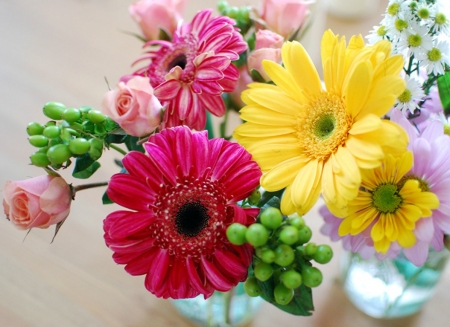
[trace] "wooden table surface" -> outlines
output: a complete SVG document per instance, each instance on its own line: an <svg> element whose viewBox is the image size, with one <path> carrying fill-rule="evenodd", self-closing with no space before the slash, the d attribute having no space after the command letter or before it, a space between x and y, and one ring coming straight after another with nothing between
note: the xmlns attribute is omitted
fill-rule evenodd
<svg viewBox="0 0 450 327"><path fill-rule="evenodd" d="M1 132L0 177L1 192L7 180L19 180L44 174L42 170L28 165L28 158L33 150L28 143L25 128L29 121L45 122L40 110L46 101L59 101L71 106L91 105L100 109L101 98L108 88L105 79L113 86L121 75L131 72L130 63L141 54L140 42L121 31L139 31L127 13L130 0L65 0L15 1L0 0L0 128ZM26 233L15 229L6 219L0 219L0 327L106 327L191 326L179 317L169 301L158 299L145 290L143 277L131 277L111 259L112 253L103 242L102 221L107 214L115 209L115 205L101 206L103 189L80 192L72 206L71 215L52 244L53 227L46 230L34 230L25 238ZM287 315L266 303L250 327L281 326L323 327L374 326L424 326L442 327L450 325L450 315L448 309L450 302L450 270L448 266L433 298L421 312L410 318L392 321L381 321L367 317L352 306L345 296L337 280L339 261L340 244L332 244L336 254L331 263L322 268L325 276L323 284L314 291L316 311L312 317L298 317ZM326 14L323 0L314 6L316 20L304 42L317 64L321 33L326 28L331 28L340 35L365 34L381 19L387 0L381 0L378 11L359 21L343 21ZM105 181L117 170L111 161L118 156L114 153L106 153L102 160L102 167L95 175L94 181ZM215 5L214 1L188 0L189 7L186 17L190 19L197 10ZM315 207L305 218L316 232L321 223ZM250 3L258 4L257 0L236 0L229 3L238 4ZM313 239L318 243L329 242L317 232ZM72 179L68 171L62 175L76 186L80 181Z"/></svg>

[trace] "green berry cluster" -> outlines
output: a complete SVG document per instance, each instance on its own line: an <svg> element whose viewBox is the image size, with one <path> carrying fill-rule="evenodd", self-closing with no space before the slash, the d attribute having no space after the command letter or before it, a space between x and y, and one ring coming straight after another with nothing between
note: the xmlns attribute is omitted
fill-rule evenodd
<svg viewBox="0 0 450 327"><path fill-rule="evenodd" d="M27 127L27 131L29 143L39 149L30 156L31 164L40 167L45 167L50 166L55 169L68 166L72 157L79 157L87 154L93 160L97 160L102 156L104 144L102 139L95 136L116 128L116 123L99 111L95 110L90 107L68 108L63 104L58 102L49 102L44 105L43 110L44 115L51 119L44 124L33 122L29 123Z"/></svg>
<svg viewBox="0 0 450 327"><path fill-rule="evenodd" d="M245 291L251 296L259 296L263 291L260 283L272 280L274 284L273 295L276 302L281 305L287 305L293 299L295 290L302 285L311 288L319 286L322 281L322 272L317 268L312 266L310 260L322 264L329 263L333 255L331 247L327 245L317 245L310 241L313 232L305 223L301 216L284 217L278 208L269 207L262 211L259 217L259 221L247 227L238 223L231 224L227 229L226 233L230 243L237 245L248 243L255 248L255 256L253 262L253 275L248 278L244 285Z"/></svg>
<svg viewBox="0 0 450 327"><path fill-rule="evenodd" d="M221 15L230 17L235 20L237 26L240 30L242 35L247 32L251 25L250 13L251 7L249 6L244 6L240 7L234 6L230 6L227 1L219 1L217 4L217 8Z"/></svg>

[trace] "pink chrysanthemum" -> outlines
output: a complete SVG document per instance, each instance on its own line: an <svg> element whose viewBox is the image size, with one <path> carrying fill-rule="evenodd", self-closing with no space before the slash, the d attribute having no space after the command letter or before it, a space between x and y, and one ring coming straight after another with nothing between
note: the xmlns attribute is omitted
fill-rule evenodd
<svg viewBox="0 0 450 327"><path fill-rule="evenodd" d="M239 77L239 73L237 69L231 62L239 58L239 54L246 50L247 45L235 26L233 20L225 16L211 17L212 10L203 10L196 14L191 23L183 24L177 29L171 42L163 41L152 41L145 44L151 47L147 55L137 61L150 59L150 64L146 67L139 69L135 74L149 77L157 98L167 107L164 122L165 127L185 125L197 130L202 130L206 123L206 110L219 117L224 115L226 108L221 96L223 92L233 92Z"/></svg>
<svg viewBox="0 0 450 327"><path fill-rule="evenodd" d="M247 278L247 270L252 260L253 251L251 245L234 246L226 238L226 229L233 221L248 225L254 222L259 212L257 208L241 208L235 203L249 196L258 185L261 171L248 152L238 144L221 139L208 140L207 132L192 132L185 126L166 129L152 137L144 144L147 154L132 151L123 158L123 165L127 172L114 175L109 183L107 194L114 202L131 210L121 210L109 214L104 221L105 243L114 251L113 258L117 263L125 265L125 270L132 275L146 275L145 287L158 297L179 299L190 298L203 294L206 299L216 290L227 291Z"/></svg>

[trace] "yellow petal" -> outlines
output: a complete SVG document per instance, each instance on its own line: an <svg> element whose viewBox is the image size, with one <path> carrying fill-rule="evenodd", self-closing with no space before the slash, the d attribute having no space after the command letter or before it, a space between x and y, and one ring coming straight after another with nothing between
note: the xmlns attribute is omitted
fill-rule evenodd
<svg viewBox="0 0 450 327"><path fill-rule="evenodd" d="M291 191L292 189L292 184L287 186L285 190L281 199L280 209L283 214L286 215L290 215L294 213L295 213L295 207L292 201Z"/></svg>
<svg viewBox="0 0 450 327"><path fill-rule="evenodd" d="M380 160L384 159L384 154L380 145L373 142L366 141L360 137L355 137L350 135L346 143L346 147L352 156L356 157L368 162L372 162L375 167L380 165Z"/></svg>
<svg viewBox="0 0 450 327"><path fill-rule="evenodd" d="M398 234L398 238L397 240L400 246L404 248L409 248L413 246L416 242L416 238L413 232L409 230L404 229L400 229Z"/></svg>
<svg viewBox="0 0 450 327"><path fill-rule="evenodd" d="M270 128L266 125L254 123L255 122L248 122L238 126L238 134L241 136L251 137L266 138L275 137L273 136L290 135L296 137L296 128L292 126L270 126ZM244 126L245 124L245 128L240 126ZM235 132L236 134L236 129Z"/></svg>
<svg viewBox="0 0 450 327"><path fill-rule="evenodd" d="M240 112L240 117L245 121L249 122L253 122L259 124L271 126L287 126L293 128L296 122L293 116L285 114L280 114L262 106L258 105L249 105L242 108Z"/></svg>
<svg viewBox="0 0 450 327"><path fill-rule="evenodd" d="M355 135L363 134L367 133L377 131L381 128L382 122L380 118L375 115L371 114L369 114L358 120L354 122L348 134Z"/></svg>
<svg viewBox="0 0 450 327"><path fill-rule="evenodd" d="M374 242L377 242L382 240L385 236L385 228L384 226L385 218L383 214L382 213L380 217L378 220L374 225L372 228L371 232L371 236Z"/></svg>
<svg viewBox="0 0 450 327"><path fill-rule="evenodd" d="M347 188L359 188L361 181L361 177L359 169L357 165L351 152L345 147L339 147L336 153L331 156L336 160L336 162L340 167L339 182L344 184Z"/></svg>
<svg viewBox="0 0 450 327"><path fill-rule="evenodd" d="M271 144L259 148L253 152L253 160L256 161L263 171L267 171L273 168L281 162L291 159L291 158L300 156L301 152L297 144Z"/></svg>
<svg viewBox="0 0 450 327"><path fill-rule="evenodd" d="M291 75L280 65L274 62L266 60L263 60L262 64L264 69L267 73L273 82L280 88L289 96L296 101L300 103L306 102L306 97L302 93L297 87Z"/></svg>
<svg viewBox="0 0 450 327"><path fill-rule="evenodd" d="M283 63L293 78L298 88L306 93L314 96L319 95L322 90L320 78L314 65L309 55L300 43L295 41L293 42L288 42L284 43L281 53L283 61Z"/></svg>
<svg viewBox="0 0 450 327"><path fill-rule="evenodd" d="M292 199L295 207L305 210L305 204L311 200L310 197L316 197L317 192L316 188L320 186L321 174L322 176L323 163L316 160L311 160L301 168L293 182L292 189ZM314 201L316 201L318 197L318 194L317 197Z"/></svg>
<svg viewBox="0 0 450 327"><path fill-rule="evenodd" d="M306 163L304 158L298 157L294 157L279 164L269 171L263 174L261 178L261 186L268 191L271 192L280 190L286 187L293 182L300 170Z"/></svg>
<svg viewBox="0 0 450 327"><path fill-rule="evenodd" d="M279 89L275 91L275 90L260 88L252 90L248 93L248 97L255 102L259 104L263 107L273 110L273 111L284 115L297 116L300 111L304 110L304 105L297 102L287 95L283 93Z"/></svg>
<svg viewBox="0 0 450 327"><path fill-rule="evenodd" d="M369 62L365 61L358 63L347 75L343 87L343 91L346 97L345 101L346 103L347 111L352 117L356 117L362 108L366 101L371 87L373 75L372 68Z"/></svg>

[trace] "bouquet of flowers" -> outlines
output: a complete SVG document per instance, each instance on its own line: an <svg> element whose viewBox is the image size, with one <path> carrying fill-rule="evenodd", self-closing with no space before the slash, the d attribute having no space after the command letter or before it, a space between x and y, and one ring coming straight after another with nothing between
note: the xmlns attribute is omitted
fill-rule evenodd
<svg viewBox="0 0 450 327"><path fill-rule="evenodd" d="M299 40L308 27L308 0L263 0L261 8L229 6L224 0L218 3L219 16L208 9L198 12L189 23L182 20L182 11L186 0L142 0L129 6L130 14L140 27L145 51L133 64L133 71L126 73L104 97L101 111L88 106L72 107L51 100L42 107L47 122L31 122L27 128L30 144L37 148L30 158L31 164L45 169L46 175L22 181L11 181L5 186L3 204L6 216L16 227L25 230L55 226L55 236L67 218L76 193L87 188L107 186L102 203L116 203L126 209L111 212L104 220L105 244L113 251L113 259L132 275L144 275L146 289L160 298L184 299L202 296L206 299L216 292L227 292L243 281L247 295L261 297L284 311L297 315L310 315L313 309L312 288L321 285L322 274L317 265L329 263L333 254L329 245L313 243L311 230L303 217L322 195L326 205L321 211L327 223L322 230L334 240L343 238L347 248L382 257L396 255L402 248L415 264L422 264L424 249L431 245L440 250L450 230L445 196L448 182L446 147L450 145L442 120L435 119L439 100L448 111L450 100L447 43L440 38L449 34L449 20L432 1L391 1L384 22L371 34L368 46L360 35L352 37L349 43L329 30L324 33L321 44L323 78L319 75L311 59ZM118 172L106 182L74 186L61 177L60 171L73 166L72 178L89 179L100 167L99 161L106 150L117 150L123 157L117 161ZM239 111L242 122L231 135L226 135L228 114L232 110ZM217 138L212 129L212 116L223 117Z"/></svg>

